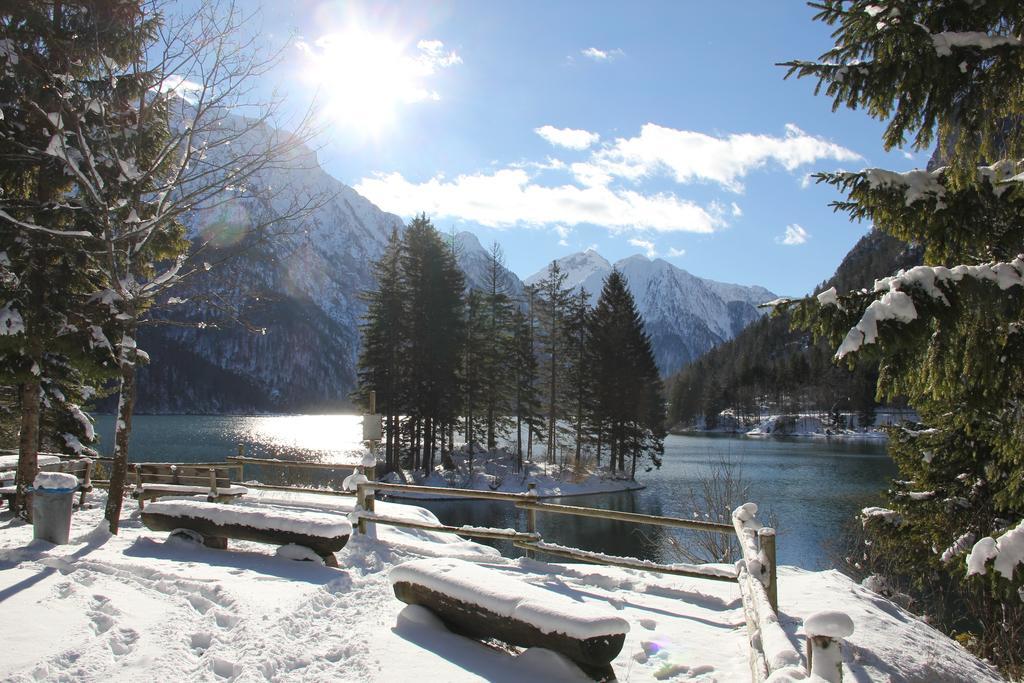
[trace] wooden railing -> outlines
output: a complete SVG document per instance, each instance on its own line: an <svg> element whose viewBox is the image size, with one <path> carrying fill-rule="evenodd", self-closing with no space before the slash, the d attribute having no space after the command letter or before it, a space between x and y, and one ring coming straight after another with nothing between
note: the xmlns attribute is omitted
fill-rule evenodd
<svg viewBox="0 0 1024 683"><path fill-rule="evenodd" d="M357 509L361 509L358 522L360 533L369 533L371 524L383 524L429 530L465 536L509 540L532 558L537 552L578 561L719 581L737 582L741 593L749 643L751 678L756 682L764 681L774 671L788 667L801 667L801 657L793 646L778 620L778 589L776 536L774 529L762 526L756 517L756 505L746 504L732 513L732 525L720 523L540 502L531 483L526 493L508 493L368 481L357 485ZM738 541L742 558L736 571L719 565L669 564L610 555L545 542L537 530L536 513L570 515L734 535ZM526 531L426 524L378 515L374 510L376 492L413 493L509 502L526 513Z"/></svg>

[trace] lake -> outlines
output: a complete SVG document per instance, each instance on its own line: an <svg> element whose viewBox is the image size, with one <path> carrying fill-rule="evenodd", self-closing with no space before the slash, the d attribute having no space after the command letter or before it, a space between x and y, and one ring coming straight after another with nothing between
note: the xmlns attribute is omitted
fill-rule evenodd
<svg viewBox="0 0 1024 683"><path fill-rule="evenodd" d="M814 569L833 566L834 540L864 506L875 503L897 470L878 441L842 441L814 439L759 439L715 435L687 436L669 435L665 442L665 456L661 470L636 474L646 488L640 491L568 498L552 502L689 518L700 506L691 495L724 459L732 463L749 488L749 496L777 523L779 562ZM362 451L359 415L236 416L138 416L134 417L130 449L132 461L218 461L237 452L237 444L244 444L248 455L323 462L354 463ZM625 523L540 513L537 526L547 541L608 553L666 561L683 561L671 548L671 538L684 545L694 542L693 533ZM417 501L447 524L526 528L522 514L507 504L481 501ZM99 416L96 421L105 454L111 453L113 417ZM504 554L521 554L507 544L496 542ZM265 477L246 468L246 476Z"/></svg>

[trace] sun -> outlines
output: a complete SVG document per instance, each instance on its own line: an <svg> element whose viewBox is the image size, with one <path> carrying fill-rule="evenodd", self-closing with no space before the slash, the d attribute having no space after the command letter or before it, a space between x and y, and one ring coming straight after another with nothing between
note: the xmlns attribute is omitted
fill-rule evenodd
<svg viewBox="0 0 1024 683"><path fill-rule="evenodd" d="M420 41L415 46L390 36L358 28L352 28L343 32L330 34L319 39L313 44L302 44L306 59L303 68L305 78L318 89L323 97L324 113L332 123L364 133L377 133L394 124L403 105L422 101L439 99L437 93L425 87L424 82L440 66L447 66L437 57L434 41Z"/></svg>

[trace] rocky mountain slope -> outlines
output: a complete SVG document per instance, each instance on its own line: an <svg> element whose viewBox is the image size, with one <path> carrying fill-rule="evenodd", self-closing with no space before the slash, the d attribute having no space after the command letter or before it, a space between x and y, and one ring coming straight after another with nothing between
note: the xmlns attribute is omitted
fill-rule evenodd
<svg viewBox="0 0 1024 683"><path fill-rule="evenodd" d="M139 370L137 411L141 413L222 413L331 411L350 407L348 396L356 381L360 320L365 308L359 293L373 287L372 263L381 255L392 230L404 228L400 217L384 212L319 167L314 151L302 147L292 157L252 179L252 192L224 202L216 211L196 212L189 225L195 245L207 245L193 257L197 263L209 262L214 266L174 292L174 298L185 302L161 307L153 312L154 323L139 330L139 344L150 353L151 363ZM726 339L760 316L755 305L774 296L765 290L701 280L663 261L634 256L615 264L626 274L651 334L660 368L667 374ZM469 232L454 236L459 263L466 274L467 287L485 289L491 251ZM570 275L569 285L597 293L612 266L596 252L584 252L560 260ZM272 239L254 237L251 226L288 213L295 205L310 201L316 206L299 219L277 227ZM514 296L522 295L523 283L514 273L502 268L503 285ZM277 135L268 128L255 134Z"/></svg>
<svg viewBox="0 0 1024 683"><path fill-rule="evenodd" d="M611 264L593 249L558 259L559 266L566 274L566 285L576 290L583 287L597 299L604 279L615 267L624 275L651 337L657 363L663 375L669 375L722 342L730 339L762 315L757 305L777 297L763 287L728 284L697 277L661 259L649 259L641 255L635 255ZM547 276L550 266L526 279L526 284L534 284Z"/></svg>

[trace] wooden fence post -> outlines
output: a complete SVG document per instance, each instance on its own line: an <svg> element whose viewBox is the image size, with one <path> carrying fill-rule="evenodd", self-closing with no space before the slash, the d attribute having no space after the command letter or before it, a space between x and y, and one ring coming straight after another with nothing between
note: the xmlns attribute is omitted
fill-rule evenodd
<svg viewBox="0 0 1024 683"><path fill-rule="evenodd" d="M529 533L536 533L536 511L532 509L526 509L526 531ZM531 482L527 484L528 489L527 494L535 499L536 497L536 482ZM529 559L533 559L536 557L536 553L532 550L527 549L526 556Z"/></svg>
<svg viewBox="0 0 1024 683"><path fill-rule="evenodd" d="M763 527L758 530L759 545L768 563L768 582L766 586L766 590L770 606L776 613L778 609L777 570L776 553L776 538L775 529L768 527Z"/></svg>
<svg viewBox="0 0 1024 683"><path fill-rule="evenodd" d="M851 618L843 612L833 611L821 611L810 616L803 622L807 641L807 670L809 675L828 683L842 683L842 640L854 633L854 626Z"/></svg>
<svg viewBox="0 0 1024 683"><path fill-rule="evenodd" d="M357 508L368 513L373 513L375 506L375 491L369 483L361 483L357 485ZM366 535L368 530L368 524L361 515L358 522L358 530L361 535Z"/></svg>

